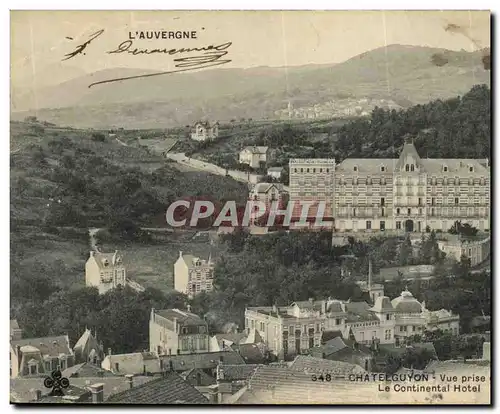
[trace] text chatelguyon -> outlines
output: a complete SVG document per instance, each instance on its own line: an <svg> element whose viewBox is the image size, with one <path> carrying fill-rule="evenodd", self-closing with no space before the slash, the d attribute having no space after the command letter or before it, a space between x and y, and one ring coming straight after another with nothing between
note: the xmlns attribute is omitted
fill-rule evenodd
<svg viewBox="0 0 500 414"><path fill-rule="evenodd" d="M191 227L196 228L203 221L209 220L212 227L226 226L231 227L247 227L258 223L262 227L289 226L292 222L294 227L312 227L325 228L332 227L332 221L324 221L327 205L326 201L289 201L285 208L280 201L275 200L270 203L265 203L261 201L247 201L245 206L237 205L235 201L228 201L222 204L213 202L209 200L189 200L183 199L173 202L168 208L166 214L166 222L173 227Z"/></svg>

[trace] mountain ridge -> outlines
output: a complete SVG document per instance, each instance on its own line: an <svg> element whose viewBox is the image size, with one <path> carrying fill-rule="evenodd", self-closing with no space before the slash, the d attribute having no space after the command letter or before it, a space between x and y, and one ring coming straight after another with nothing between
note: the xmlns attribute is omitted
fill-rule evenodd
<svg viewBox="0 0 500 414"><path fill-rule="evenodd" d="M145 127L156 118L162 126L175 125L194 122L197 118L227 119L244 117L261 118L273 118L275 112L286 107L288 102L308 105L334 100L346 95L358 98L383 98L415 104L438 98L449 98L466 92L475 84L490 83L490 72L483 67L482 57L487 53L485 49L471 52L407 45L390 45L368 51L337 64L306 65L290 67L274 67L262 66L247 68L222 68L146 78L134 79L88 88L89 84L100 80L153 73L158 71L129 68L109 68L49 87L37 93L37 111L12 112L14 118L35 112L50 122L88 127L106 127L118 124L129 127ZM81 116L74 125L76 107Z"/></svg>

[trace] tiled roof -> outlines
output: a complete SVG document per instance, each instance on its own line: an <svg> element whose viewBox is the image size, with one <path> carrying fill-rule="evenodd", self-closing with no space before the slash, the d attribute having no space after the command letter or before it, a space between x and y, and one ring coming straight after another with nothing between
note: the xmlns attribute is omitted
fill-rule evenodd
<svg viewBox="0 0 500 414"><path fill-rule="evenodd" d="M215 334L215 336L220 347L221 346L222 348L222 343L224 340L227 344L227 340L233 344L239 344L242 340L246 339L247 335L246 333L227 333L225 334Z"/></svg>
<svg viewBox="0 0 500 414"><path fill-rule="evenodd" d="M163 362L163 367L169 367L171 360L174 371L184 371L192 368L213 369L217 367L221 357L222 357L222 364L240 364L244 365L245 363L244 359L237 352L231 351L219 351L221 352L200 353L196 354L161 356L160 358Z"/></svg>
<svg viewBox="0 0 500 414"><path fill-rule="evenodd" d="M220 379L223 381L232 381L245 380L249 379L256 369L262 365L258 364L236 365L228 365L222 364L219 368L223 373L223 378Z"/></svg>
<svg viewBox="0 0 500 414"><path fill-rule="evenodd" d="M319 347L314 349L318 354L323 354L326 356L325 357L335 353L344 348L347 346L341 336L338 336L328 341L323 345Z"/></svg>
<svg viewBox="0 0 500 414"><path fill-rule="evenodd" d="M327 312L334 313L344 313L344 311L342 307L342 303L339 301L334 301L327 305Z"/></svg>
<svg viewBox="0 0 500 414"><path fill-rule="evenodd" d="M385 393L377 392L376 386L372 383L351 382L343 380L321 381L312 381L312 375L286 367L268 366L259 366L249 381L248 388L240 393L233 403L240 404L342 404L351 403L368 404L380 401L380 395Z"/></svg>
<svg viewBox="0 0 500 414"><path fill-rule="evenodd" d="M101 270L107 268L107 266L105 266L105 263L107 260L108 266L118 264L122 264L117 262L122 262L122 258L118 251L116 251L112 253L95 252L91 252L91 256L93 253L93 257Z"/></svg>
<svg viewBox="0 0 500 414"><path fill-rule="evenodd" d="M182 311L178 309L166 309L164 310L155 310L156 314L165 318L168 320L173 322L174 318L176 318L178 322L184 325L205 325L208 323L197 315L186 311Z"/></svg>
<svg viewBox="0 0 500 414"><path fill-rule="evenodd" d="M254 154L264 154L267 152L268 148L267 146L247 146L241 151L249 151Z"/></svg>
<svg viewBox="0 0 500 414"><path fill-rule="evenodd" d="M298 355L293 362L290 368L294 370L302 371L308 373L317 373L330 374L333 376L345 378L350 374L359 374L367 372L364 369L357 365L339 361L335 361L326 359L316 358L310 356Z"/></svg>
<svg viewBox="0 0 500 414"><path fill-rule="evenodd" d="M112 394L120 392L129 389L129 383L125 377L117 376L107 376L103 377L76 377L69 378L70 385L82 388L86 388L93 384L104 383L104 397L105 399ZM34 390L39 390L44 391L43 378L16 378L10 380L11 399L15 398L16 402L28 402L34 400ZM151 381L154 377L138 376L134 376L133 381L134 385L138 386L147 382Z"/></svg>
<svg viewBox="0 0 500 414"><path fill-rule="evenodd" d="M205 372L201 369L197 368L194 368L187 371L184 371L179 374L182 378L190 384L194 386L207 386L211 385L216 384L216 379ZM198 378L201 381L198 385Z"/></svg>
<svg viewBox="0 0 500 414"><path fill-rule="evenodd" d="M347 318L347 322L359 322L366 321L379 320L374 314L369 311L370 307L367 302L348 302L344 304L348 314Z"/></svg>
<svg viewBox="0 0 500 414"><path fill-rule="evenodd" d="M446 175L447 174L452 174L456 173L460 175L465 174L470 174L469 170L469 166L472 166L474 170L474 173L482 173L486 176L489 175L489 171L485 166L481 164L482 160L472 159L422 159L421 162L422 162L424 171L431 174L433 173ZM448 168L448 172L443 172L443 167L445 164Z"/></svg>
<svg viewBox="0 0 500 414"><path fill-rule="evenodd" d="M385 296L379 297L381 296L377 297L374 305L371 309L371 310L376 312L380 312L384 311L385 312L390 311L394 311L394 309L390 300L389 297Z"/></svg>
<svg viewBox="0 0 500 414"><path fill-rule="evenodd" d="M415 298L413 296L410 291L404 290L400 296L396 298L391 301L392 305L397 312L404 313L420 313L422 310L422 306L419 301Z"/></svg>
<svg viewBox="0 0 500 414"><path fill-rule="evenodd" d="M395 167L396 170L403 170L403 164L406 158L409 156L413 157L415 159L415 163L418 167L422 168L422 163L419 155L413 143L407 142L403 145L403 147L398 160Z"/></svg>
<svg viewBox="0 0 500 414"><path fill-rule="evenodd" d="M294 302L291 306L293 306L293 304L295 304L301 309L305 309L312 310L321 311L323 302L322 300L317 300L315 301L298 301Z"/></svg>
<svg viewBox="0 0 500 414"><path fill-rule="evenodd" d="M11 341L11 345L15 352L17 346L23 347L30 346L39 350L42 356L48 355L51 356L58 357L62 354L67 355L72 355L73 352L69 344L69 339L67 335L57 336L37 338L31 338Z"/></svg>
<svg viewBox="0 0 500 414"><path fill-rule="evenodd" d="M62 372L63 377L71 378L72 377L77 377L81 378L90 377L115 376L114 374L109 371L103 369L92 364L85 362L86 363L81 363L68 368L63 371Z"/></svg>
<svg viewBox="0 0 500 414"><path fill-rule="evenodd" d="M122 404L141 404L145 405L152 404L208 404L209 402L197 389L184 380L178 374L168 371L161 377L153 380L140 386L136 386L130 389L114 395L107 399L105 403Z"/></svg>
<svg viewBox="0 0 500 414"><path fill-rule="evenodd" d="M353 158L349 158L336 165L336 172L354 173L354 167L357 167L357 173L381 173L381 167L384 166L385 168L385 173L389 174L394 172L395 166L397 162L397 159L383 159L367 158L357 159Z"/></svg>
<svg viewBox="0 0 500 414"><path fill-rule="evenodd" d="M78 340L74 347L72 348L81 348L83 349L92 336L91 331L88 329L85 330L85 331Z"/></svg>
<svg viewBox="0 0 500 414"><path fill-rule="evenodd" d="M58 403L63 404L84 403L88 403L92 401L92 395L90 391L84 388L71 385L68 388L64 389L64 396L53 396L49 394L43 395L41 399L37 401L32 401L35 403L46 403L51 404Z"/></svg>
<svg viewBox="0 0 500 414"><path fill-rule="evenodd" d="M260 364L264 362L265 358L258 345L256 344L238 344L240 345L233 344L231 347L233 350L239 353L246 363L251 364Z"/></svg>
<svg viewBox="0 0 500 414"><path fill-rule="evenodd" d="M106 356L103 362L104 364L109 359L109 365L113 373L119 375L134 374L143 373L144 369L144 360L157 360L157 364L153 368L152 364L148 364L147 369L150 372L155 373L160 372L160 367L159 358L154 354L147 352L136 352L138 353L120 354L115 354ZM119 370L116 370L116 366L117 362Z"/></svg>
<svg viewBox="0 0 500 414"><path fill-rule="evenodd" d="M329 340L339 337L342 338L342 332L339 330L335 330L333 331L323 331L322 333L321 340L322 344L326 344Z"/></svg>
<svg viewBox="0 0 500 414"><path fill-rule="evenodd" d="M256 184L252 191L255 192L263 194L267 193L272 187L275 187L278 191L282 191L283 190L283 186L282 184L270 183L260 183Z"/></svg>

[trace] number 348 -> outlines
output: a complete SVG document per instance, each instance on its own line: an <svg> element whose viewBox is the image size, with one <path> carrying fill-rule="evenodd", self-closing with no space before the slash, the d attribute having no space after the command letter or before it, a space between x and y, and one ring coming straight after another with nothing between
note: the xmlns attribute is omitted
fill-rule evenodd
<svg viewBox="0 0 500 414"><path fill-rule="evenodd" d="M321 382L327 381L325 382L330 382L331 380L332 379L330 374L326 374L324 377L322 374L318 376L314 374L311 378L313 382L319 381L323 381Z"/></svg>

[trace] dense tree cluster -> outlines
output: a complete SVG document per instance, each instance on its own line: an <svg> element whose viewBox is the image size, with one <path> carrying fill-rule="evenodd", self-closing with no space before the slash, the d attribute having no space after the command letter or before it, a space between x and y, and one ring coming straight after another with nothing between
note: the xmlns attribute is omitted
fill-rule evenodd
<svg viewBox="0 0 500 414"><path fill-rule="evenodd" d="M87 327L97 332L98 339L102 341L105 349L111 347L115 353L123 353L149 349L149 327L148 323L151 308L161 309L174 307L185 309L187 301L185 296L176 292L166 295L155 289L148 288L145 292L139 293L134 291L128 287L119 287L100 296L96 288L84 288L67 291L56 291L42 299L39 292L37 297L27 301L15 314L27 337L36 337L66 333L70 336L71 344L75 344L79 337Z"/></svg>
<svg viewBox="0 0 500 414"><path fill-rule="evenodd" d="M241 201L246 199L246 189L244 185L229 178L206 174L181 172L166 164L150 173L136 167L128 167L118 164L112 159L102 156L99 151L101 143L96 143L94 148L89 148L71 140L62 138L49 141L46 146L34 145L13 158L15 167L23 171L11 184L13 211L28 197L44 197L46 213L43 217L44 224L52 226L71 226L83 228L89 226L112 227L119 223L132 221L137 225L161 226L165 224L164 214L169 204L181 197L209 195L215 199L223 201L230 199ZM47 193L40 194L39 181L52 185L44 187Z"/></svg>
<svg viewBox="0 0 500 414"><path fill-rule="evenodd" d="M490 124L491 102L491 93L489 87L485 85L476 85L464 96L446 100L436 100L423 105L417 105L401 111L376 108L372 111L371 119L360 119L352 121L339 129L336 145L336 158L342 160L349 157L356 158L394 158L398 156L405 137L409 136L414 139L414 144L422 157L437 158L490 158L491 148L490 142L491 136Z"/></svg>

